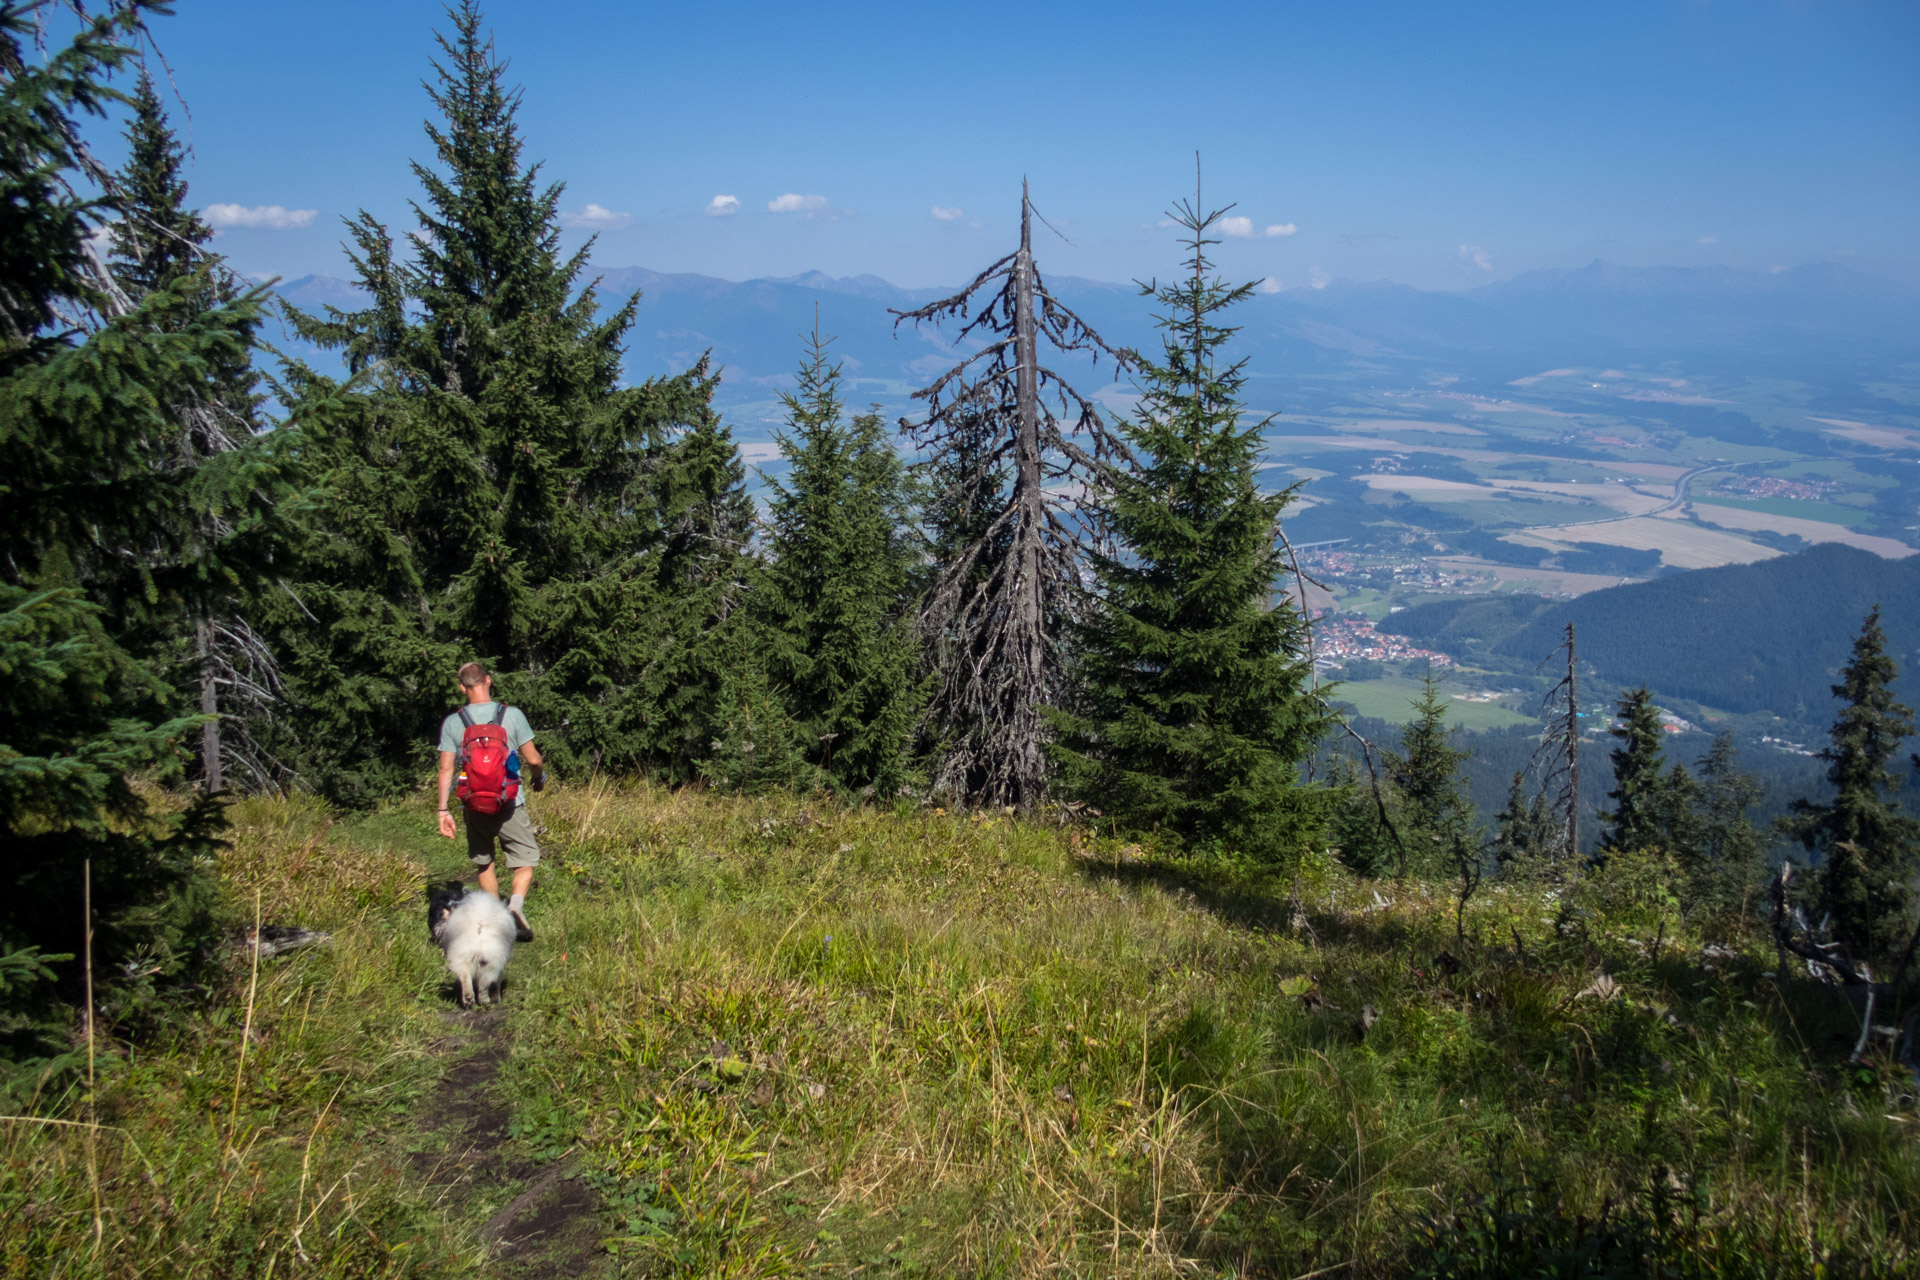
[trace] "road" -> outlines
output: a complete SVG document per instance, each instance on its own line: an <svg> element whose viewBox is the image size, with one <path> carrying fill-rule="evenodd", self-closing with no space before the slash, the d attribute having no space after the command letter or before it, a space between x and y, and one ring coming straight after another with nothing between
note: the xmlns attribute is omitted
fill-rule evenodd
<svg viewBox="0 0 1920 1280"><path fill-rule="evenodd" d="M1730 464L1721 460L1686 471L1674 481L1673 497L1657 508L1643 512L1617 515L1594 520L1562 524L1527 527L1520 532L1542 532L1551 530L1581 528L1633 519L1660 516L1682 507L1689 499L1689 492L1692 481L1700 475L1729 468Z"/></svg>

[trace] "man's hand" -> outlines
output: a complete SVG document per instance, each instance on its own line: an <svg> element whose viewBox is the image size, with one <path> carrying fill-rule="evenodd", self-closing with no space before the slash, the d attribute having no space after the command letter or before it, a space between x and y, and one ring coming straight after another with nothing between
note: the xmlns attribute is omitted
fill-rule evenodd
<svg viewBox="0 0 1920 1280"><path fill-rule="evenodd" d="M444 838L453 839L456 835L456 828L451 812L442 809L438 814L438 826L439 832Z"/></svg>
<svg viewBox="0 0 1920 1280"><path fill-rule="evenodd" d="M540 792L544 790L545 780L544 767L534 769L530 784L532 792Z"/></svg>

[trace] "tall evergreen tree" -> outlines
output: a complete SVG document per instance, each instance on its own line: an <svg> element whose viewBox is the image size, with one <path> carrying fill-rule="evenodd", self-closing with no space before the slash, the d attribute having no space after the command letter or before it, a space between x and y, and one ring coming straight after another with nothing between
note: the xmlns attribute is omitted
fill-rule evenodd
<svg viewBox="0 0 1920 1280"><path fill-rule="evenodd" d="M439 116L426 127L438 164L412 166L422 189L410 263L398 257L389 231L365 212L349 224L365 309L295 319L305 336L341 352L366 384L341 385L306 368L292 372L294 392L329 432L318 456L326 477L306 509L307 562L314 566L283 615L294 653L289 679L308 709L308 741L326 743L325 758L312 761L338 793L388 790L426 759L426 726L451 694L452 661L477 656L496 668L504 694L527 708L554 763L627 767L670 760L686 771L714 708L686 706L718 685L710 632L736 594L746 506L737 452L710 407L715 380L704 367L632 388L619 387L621 337L632 322L634 298L599 319L597 290L579 284L592 244L563 256L556 212L562 189L523 161L517 106L473 0L456 6L429 91ZM685 599L691 584L712 598Z"/></svg>
<svg viewBox="0 0 1920 1280"><path fill-rule="evenodd" d="M151 75L143 69L138 79L124 132L129 156L118 176L119 196L115 203L121 218L110 227L113 275L135 299L160 290L190 275L206 262L212 230L186 202L188 187L181 170L185 159ZM217 275L206 279L207 288L220 302L233 293Z"/></svg>
<svg viewBox="0 0 1920 1280"><path fill-rule="evenodd" d="M795 724L783 690L774 684L768 673L769 659L764 646L766 633L763 627L750 626L739 629L730 664L722 670L713 719L713 735L697 767L699 776L714 787L752 796L778 788L804 791L818 776L805 756L801 730Z"/></svg>
<svg viewBox="0 0 1920 1280"><path fill-rule="evenodd" d="M254 786L274 782L277 769L258 742L279 688L277 661L250 623L258 588L274 572L281 536L276 508L291 489L294 425L265 438L257 434L255 381L247 351L241 350L211 366L198 396L167 407L175 422L174 439L156 450L150 465L175 482L185 501L183 525L151 567L157 588L142 599L146 635L139 646L171 681L197 687L197 709L208 717L200 732L199 773L208 790L221 790L231 766ZM116 177L118 219L109 228L111 273L132 302L170 291L183 295L184 305L163 319L177 331L192 327L204 315L234 302L240 293L218 258L206 249L213 232L187 204L182 155L150 74L141 73L127 124L128 160Z"/></svg>
<svg viewBox="0 0 1920 1280"><path fill-rule="evenodd" d="M1889 795L1899 783L1889 766L1915 728L1912 710L1895 699L1892 687L1897 676L1876 606L1865 620L1832 694L1843 703L1830 732L1830 745L1820 753L1836 793L1830 803L1795 802L1795 827L1805 847L1823 858L1819 874L1820 909L1829 917L1833 938L1847 946L1854 959L1876 964L1890 957L1906 939L1912 902L1911 878L1920 856L1920 822L1902 813Z"/></svg>
<svg viewBox="0 0 1920 1280"><path fill-rule="evenodd" d="M1503 869L1519 869L1542 864L1563 850L1565 840L1565 825L1552 810L1545 790L1535 792L1529 799L1525 784L1526 772L1522 769L1514 774L1506 800L1495 820L1493 855Z"/></svg>
<svg viewBox="0 0 1920 1280"><path fill-rule="evenodd" d="M1429 670L1423 678L1422 695L1414 705L1415 717L1403 728L1401 752L1389 760L1388 771L1404 802L1411 855L1423 861L1430 848L1448 857L1455 837L1463 837L1472 825L1472 805L1463 792L1462 765L1472 752L1455 746L1445 723L1446 704L1439 694L1438 682Z"/></svg>
<svg viewBox="0 0 1920 1280"><path fill-rule="evenodd" d="M1394 815L1403 805L1390 777L1377 778L1362 769L1361 764L1345 751L1335 751L1324 781L1335 798L1328 824L1328 839L1344 863L1360 875L1374 877L1391 875L1406 862L1406 840Z"/></svg>
<svg viewBox="0 0 1920 1280"><path fill-rule="evenodd" d="M701 759L709 751L729 674L739 670L740 650L755 634L743 606L750 596L755 563L747 551L756 527L753 501L746 491L745 463L710 400L716 383L704 358L683 378L693 395L692 421L671 445L658 451L659 465L652 476L654 513L661 532L651 574L653 656L640 667L634 689L611 707L645 750L623 759L596 751L595 764L649 762L677 781L697 777ZM625 660L612 651L607 657L616 667Z"/></svg>
<svg viewBox="0 0 1920 1280"><path fill-rule="evenodd" d="M1662 745L1663 731L1650 689L1643 685L1620 696L1615 723L1609 731L1621 744L1610 752L1615 784L1608 794L1615 806L1612 811L1600 815L1608 827L1599 847L1604 852L1647 849L1666 842L1668 833L1662 820L1667 814L1664 797L1667 783Z"/></svg>
<svg viewBox="0 0 1920 1280"><path fill-rule="evenodd" d="M769 632L771 675L783 688L808 761L846 790L890 796L906 781L908 752L921 700L914 673L918 654L909 597L914 555L904 536L908 517L905 472L876 414L844 418L838 365L829 363L826 344L816 332L798 370L797 390L783 395L788 427L777 438L788 467L786 480L770 479L766 572L760 597Z"/></svg>
<svg viewBox="0 0 1920 1280"><path fill-rule="evenodd" d="M1283 572L1276 527L1292 491L1262 494L1255 485L1264 423L1241 425L1242 364L1224 361L1223 348L1236 330L1225 326L1223 312L1249 295L1252 286L1229 287L1212 274L1209 233L1228 210L1207 211L1197 198L1172 214L1186 231L1187 271L1180 283L1142 289L1162 305L1163 358L1142 363L1143 394L1137 413L1120 428L1138 463L1135 473L1116 476L1103 514L1118 537L1122 554L1094 556L1097 588L1080 637L1079 698L1056 751L1072 790L1096 802L1123 826L1164 832L1183 841L1216 840L1258 858L1284 859L1318 838L1325 821L1325 796L1302 785L1298 774L1325 721L1307 690L1306 622L1285 597L1275 601L1274 584Z"/></svg>
<svg viewBox="0 0 1920 1280"><path fill-rule="evenodd" d="M1758 781L1738 768L1737 753L1731 734L1719 734L1701 763L1693 803L1693 822L1686 838L1676 842L1676 852L1689 879L1690 903L1721 914L1737 911L1762 879L1766 864L1763 840L1747 815L1762 793Z"/></svg>
<svg viewBox="0 0 1920 1280"><path fill-rule="evenodd" d="M87 245L108 200L79 193L108 188L112 177L88 161L76 117L101 114L117 97L106 80L134 55L130 41L151 5L132 4L84 21L77 38L37 60L27 52L40 35L33 7L0 2L0 500L8 516L0 525L0 834L13 876L0 907L0 955L33 948L76 953L83 934L82 885L91 878L97 926L95 961L108 973L138 953L142 969L172 973L194 962L211 920L204 863L215 844L219 808L204 800L182 814L155 816L128 784L128 773L166 768L198 719L173 715L174 694L115 641L156 587L155 560L176 554L181 533L182 476L153 466L178 437L169 408L206 397L210 371L243 358L258 311L252 300L192 313L188 289L167 287L130 306Z"/></svg>

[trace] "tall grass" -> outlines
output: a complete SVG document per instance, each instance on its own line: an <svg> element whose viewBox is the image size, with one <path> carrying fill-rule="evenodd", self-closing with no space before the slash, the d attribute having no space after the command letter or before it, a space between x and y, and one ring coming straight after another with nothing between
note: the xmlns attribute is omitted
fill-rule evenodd
<svg viewBox="0 0 1920 1280"><path fill-rule="evenodd" d="M1710 955L1646 868L1629 863L1574 888L1493 887L1467 908L1462 948L1446 887L1355 883L1330 870L1275 884L1220 866L1159 863L1075 832L993 816L859 809L788 796L745 801L603 781L536 800L548 852L529 908L539 937L509 968L510 1055L501 1082L525 1163L567 1158L600 1190L608 1265L634 1275L900 1274L905 1275L1911 1275L1920 1161L1912 1078L1885 1059L1845 1065L1859 1023L1832 991L1775 965L1756 939L1722 926ZM222 1112L234 1091L245 979L170 1043L116 1058L100 1103L106 1247L91 1261L91 1205L69 1099L48 1097L1 1133L0 1247L12 1274L284 1274L455 1274L482 1256L476 1227L514 1187L449 1199L419 1181L417 1107L447 1062L443 976L414 916L420 881L459 866L458 850L427 835L423 805L338 824L312 805L251 801L237 810L239 838L225 868L236 903L334 931L331 946L262 963L238 1114Z"/></svg>
<svg viewBox="0 0 1920 1280"><path fill-rule="evenodd" d="M102 1054L96 1106L83 1107L79 1084L41 1092L21 1114L0 1119L0 1271L9 1276L397 1276L459 1274L479 1258L478 1245L452 1243L440 1228L446 1212L409 1174L405 1148L417 1141L411 1111L442 1069L429 1044L446 1030L433 1008L440 978L432 956L410 936L423 869L417 857L343 843L317 805L250 800L235 807L235 840L223 866L236 924L251 923L257 890L264 919L331 930L331 944L262 961L249 1002L250 962L236 951L227 983L190 1016L177 1017L160 1039ZM97 1241L87 1175L89 1140L97 1155L103 1214Z"/></svg>

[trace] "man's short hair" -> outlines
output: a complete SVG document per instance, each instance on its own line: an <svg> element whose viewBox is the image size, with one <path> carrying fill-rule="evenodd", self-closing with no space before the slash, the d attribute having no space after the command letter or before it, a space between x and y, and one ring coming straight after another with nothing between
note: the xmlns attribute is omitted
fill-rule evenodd
<svg viewBox="0 0 1920 1280"><path fill-rule="evenodd" d="M489 679L488 673L482 664L476 662L470 662L460 667L458 674L459 681L462 687L470 689L480 686Z"/></svg>

